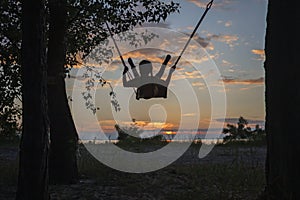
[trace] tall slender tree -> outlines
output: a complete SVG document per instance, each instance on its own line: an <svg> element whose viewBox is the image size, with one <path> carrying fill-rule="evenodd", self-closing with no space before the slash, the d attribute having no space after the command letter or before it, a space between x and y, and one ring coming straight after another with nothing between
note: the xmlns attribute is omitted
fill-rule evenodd
<svg viewBox="0 0 300 200"><path fill-rule="evenodd" d="M23 103L22 107L23 111L23 127L20 148L20 153L18 185L16 200L45 200L49 199L48 192L48 159L47 159L49 144L49 122L47 112L47 82L46 59L45 32L45 18L46 14L45 5L45 1L41 0L24 0L22 3L22 51L21 55L22 59L21 63L22 67L22 95Z"/></svg>
<svg viewBox="0 0 300 200"><path fill-rule="evenodd" d="M65 75L64 71L66 62L66 40L67 18L67 0L49 0L49 13L50 11L48 50L48 93L50 128L51 132L50 139L51 137L50 152L49 167L50 181L54 183L68 183L76 181L78 177L77 163L76 154L78 138L76 130L68 104L67 95L65 89L65 80L64 82Z"/></svg>
<svg viewBox="0 0 300 200"><path fill-rule="evenodd" d="M300 20L299 8L297 0L291 1L272 0L268 3L267 26L265 49L266 55L265 67L266 77L266 129L268 140L266 173L267 185L267 193L268 199L281 200L291 199L292 200L300 199L300 192L299 188L300 182L300 164L299 159L300 147L299 143L300 137L298 124L300 119L300 94L299 61L298 57L300 52L299 50L300 40L298 36L300 33L298 28L296 28Z"/></svg>
<svg viewBox="0 0 300 200"><path fill-rule="evenodd" d="M48 95L51 136L49 168L51 182L56 183L68 183L76 181L78 177L76 153L77 149L78 138L76 130L71 114L66 93L65 86L64 73L67 65L72 65L77 64L78 51L83 57L89 54L91 50L105 40L109 35L104 22L109 22L112 26L113 32L118 33L123 32L128 30L139 24L146 22L153 22L157 23L165 19L171 13L178 11L179 5L171 2L167 4L159 0L150 1L146 0L122 1L78 1L72 0L68 1L64 0L49 0L49 10L50 12L48 50ZM103 58L99 58L99 63L108 58L104 49Z"/></svg>
<svg viewBox="0 0 300 200"><path fill-rule="evenodd" d="M75 181L78 176L76 161L76 153L78 136L73 122L68 104L65 89L64 74L66 66L77 65L77 60L78 52L82 53L83 57L89 54L92 49L103 41L108 37L108 32L105 25L106 20L110 24L113 32L118 33L126 31L139 24L147 22L157 23L166 19L169 14L177 12L179 8L179 4L172 1L166 3L160 0L136 0L116 1L104 0L98 1L58 0L49 0L47 6L49 11L46 18L48 23L49 30L47 30L48 40L48 71L49 75L48 84L49 117L51 122L50 166L51 181L55 182L68 183ZM0 4L0 20L1 24L0 35L0 40L9 42L0 44L0 50L2 50L0 57L0 88L6 90L0 96L5 98L5 102L12 106L15 98L20 94L19 89L20 85L19 76L19 55L20 31L20 1L16 0L3 0ZM2 105L4 101L0 103L0 109L8 104ZM98 60L102 61L107 58L104 56ZM103 55L107 52L104 50Z"/></svg>

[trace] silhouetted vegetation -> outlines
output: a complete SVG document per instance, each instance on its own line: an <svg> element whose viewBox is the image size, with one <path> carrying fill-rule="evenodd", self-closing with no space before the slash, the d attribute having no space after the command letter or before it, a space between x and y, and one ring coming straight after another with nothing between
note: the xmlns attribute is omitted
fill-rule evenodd
<svg viewBox="0 0 300 200"><path fill-rule="evenodd" d="M224 138L224 142L222 143L226 143L234 141L254 142L260 142L265 143L266 141L266 134L264 130L257 124L254 129L251 128L247 120L241 116L238 120L237 124L227 124L227 128L224 128L223 130Z"/></svg>
<svg viewBox="0 0 300 200"><path fill-rule="evenodd" d="M21 113L19 108L13 107L6 107L0 111L0 143L12 143L19 142L20 136L21 126L20 119Z"/></svg>
<svg viewBox="0 0 300 200"><path fill-rule="evenodd" d="M105 40L109 37L105 22L109 23L114 34L122 33L144 23L158 23L165 20L172 13L178 12L179 8L179 4L172 1L166 2L157 0L153 1L140 0L128 1L69 1L61 0L57 1L49 0L45 5L47 12L43 13L45 20L45 24L42 28L47 41L47 55L45 59L47 66L47 72L48 114L50 121L50 145L49 170L51 182L69 183L77 180L76 154L78 141L78 137L69 107L65 87L65 80L67 73L71 67L80 63L96 46L106 44ZM8 0L4 0L0 2L0 22L1 26L0 33L0 78L0 115L2 119L0 124L1 134L7 137L14 137L16 124L17 123L10 111L6 113L4 107L11 109L17 109L16 99L19 105L21 100L21 87L24 82L21 81L21 45L22 34L24 26L21 25L23 15L20 1ZM113 56L108 49L104 48L101 52L104 56L99 56L99 64L106 62ZM26 53L32 54L32 49ZM22 67L22 71L26 72Z"/></svg>
<svg viewBox="0 0 300 200"><path fill-rule="evenodd" d="M20 128L20 124L21 108L19 105L21 94L21 72L20 68L21 54L20 41L21 43L21 16L20 1L10 0L2 0L0 3L0 26L1 24L0 33L0 101L0 142L17 142L18 138L17 136Z"/></svg>
<svg viewBox="0 0 300 200"><path fill-rule="evenodd" d="M129 151L141 153L144 152L149 152L160 148L167 144L167 142L161 134L158 134L151 137L146 137L144 138L140 136L143 132L143 130L139 127L138 126L134 118L129 126L121 126L117 124L116 123L115 127L118 133L118 141L116 145L124 149Z"/></svg>
<svg viewBox="0 0 300 200"><path fill-rule="evenodd" d="M15 104L21 93L21 72L20 68L21 38L22 33L23 104L26 112L22 113L24 124L23 137L20 157L18 199L49 199L47 186L49 127L47 104L47 80L46 55L46 49L63 56L53 55L53 66L47 69L59 69L51 74L52 78L60 81L59 87L64 95L56 95L58 90L54 88L48 101L65 98L64 77L65 66L77 64L76 56L79 51L87 55L91 49L108 37L106 30L101 26L109 19L115 33L120 33L146 21L153 22L159 22L178 9L174 3L157 12L164 4L158 1L143 1L145 6L145 13L130 13L138 4L129 4L125 1L106 1L111 4L105 11L99 1L70 1L67 6L65 1L26 1L22 1L23 10L21 14L21 1L5 0L0 2L0 35L1 39L0 48L0 105L0 123L1 138L12 140L16 139L18 127L17 120L19 111ZM246 199L260 191L265 184L263 176L266 171L267 199L299 199L300 195L298 184L300 180L298 156L299 148L299 131L296 125L299 120L299 78L297 73L299 69L299 64L296 59L299 51L299 38L290 35L297 35L296 23L299 18L298 8L295 1L275 1L269 1L268 10L266 44L265 48L266 54L265 70L266 74L266 128L268 135L268 156L266 170L256 165L247 166L242 163L224 165L184 165L177 167L173 166L148 174L128 174L112 170L98 162L94 166L88 157L81 157L79 161L80 169L82 173L98 179L98 185L88 185L97 188L93 191L85 194L92 195L90 199L103 195L138 194L137 198L152 198L157 199L162 196L168 199ZM229 124L224 128L225 142L244 140L249 141L265 141L266 135L264 130L258 126L253 130L245 119L241 117L236 124ZM54 12L45 9L48 3L63 4L57 11L62 12L64 28L60 28L57 20L53 20L52 25L57 25L57 30L63 30L60 35L62 40L47 40L49 23L43 23L52 17L44 16L48 11L58 17ZM0 170L1 175L16 175L14 165L6 159ZM62 123L58 126L57 133L72 133L60 128L67 127L64 119L54 117L51 124L56 121ZM63 109L55 105L49 109L53 111L67 111L67 101L64 101ZM65 140L57 147L59 153L65 152L64 148L69 140ZM50 45L54 41L63 46L53 44L52 49L45 46L46 40ZM72 121L71 115L61 115L57 112L58 116L63 116ZM128 137L124 133L122 141L128 141ZM67 191L63 185L60 196ZM8 183L5 178L0 177L1 182ZM98 194L100 184L102 195ZM75 186L75 190L85 188ZM23 24L21 27L21 16L23 16ZM74 196L69 196L63 199L70 199ZM58 162L60 167L66 165ZM53 154L57 157L64 154ZM136 137L130 136L129 141Z"/></svg>

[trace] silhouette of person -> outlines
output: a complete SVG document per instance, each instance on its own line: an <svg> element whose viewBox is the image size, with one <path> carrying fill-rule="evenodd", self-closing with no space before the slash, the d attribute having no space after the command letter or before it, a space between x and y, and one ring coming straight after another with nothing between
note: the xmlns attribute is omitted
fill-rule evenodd
<svg viewBox="0 0 300 200"><path fill-rule="evenodd" d="M141 98L148 99L155 97L161 97L166 98L167 96L167 88L170 82L172 75L172 74L175 70L175 66L171 68L167 77L166 80L161 79L164 73L166 67L171 57L170 55L167 55L158 73L154 76L152 71L153 67L151 62L147 60L142 60L139 64L139 68L140 74L137 72L136 67L133 62L131 58L128 58L128 63L130 64L133 74L134 78L131 80L127 80L126 73L128 69L125 68L123 74L123 86L126 87L135 87L137 88L137 92L136 97L137 99Z"/></svg>

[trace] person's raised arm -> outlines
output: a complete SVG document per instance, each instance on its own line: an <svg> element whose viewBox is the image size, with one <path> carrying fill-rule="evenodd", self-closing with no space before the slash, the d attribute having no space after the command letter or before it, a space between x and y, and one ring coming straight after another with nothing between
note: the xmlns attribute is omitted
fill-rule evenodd
<svg viewBox="0 0 300 200"><path fill-rule="evenodd" d="M130 64L132 72L133 72L134 78L140 77L139 73L137 72L136 67L133 62L131 58L128 58L128 63Z"/></svg>
<svg viewBox="0 0 300 200"><path fill-rule="evenodd" d="M123 83L123 87L128 87L128 83L127 85L128 82L126 76L126 74L123 74L123 78L122 79Z"/></svg>
<svg viewBox="0 0 300 200"><path fill-rule="evenodd" d="M164 61L161 66L160 70L159 71L155 76L156 77L160 79L161 79L162 75L163 76L166 66L171 58L171 56L169 55L167 55Z"/></svg>
<svg viewBox="0 0 300 200"><path fill-rule="evenodd" d="M168 77L167 78L165 82L166 83L166 87L168 87L169 84L173 73L175 70L174 66L173 68L172 66L169 71Z"/></svg>
<svg viewBox="0 0 300 200"><path fill-rule="evenodd" d="M128 84L128 83L127 79L126 74L128 70L127 66L126 69L125 67L123 73L122 77L123 75L122 79L123 83L123 87L130 87Z"/></svg>

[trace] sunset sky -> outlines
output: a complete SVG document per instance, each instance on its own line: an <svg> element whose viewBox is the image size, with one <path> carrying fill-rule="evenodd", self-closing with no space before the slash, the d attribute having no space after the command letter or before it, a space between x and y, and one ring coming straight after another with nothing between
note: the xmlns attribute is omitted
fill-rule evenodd
<svg viewBox="0 0 300 200"><path fill-rule="evenodd" d="M264 42L266 22L266 18L267 0L249 0L245 1L231 0L221 0L216 2L204 21L198 33L203 37L207 39L210 44L206 49L210 55L213 55L213 59L220 70L226 87L228 104L227 115L230 118L235 118L241 115L249 119L264 119L264 72L263 68L264 52ZM191 0L181 4L181 13L173 16L169 18L169 24L173 27L183 31L187 31L196 24L203 7L206 3L202 0Z"/></svg>
<svg viewBox="0 0 300 200"><path fill-rule="evenodd" d="M211 88L216 91L216 98L221 101L222 97L226 97L226 108L225 123L235 123L240 116L245 117L252 124L264 124L265 111L264 104L264 72L263 68L264 56L264 39L265 35L267 0L249 0L245 1L231 0L216 0L197 32L173 76L170 86L167 99L141 100L136 100L132 89L122 87L121 75L122 71L122 66L115 49L112 62L107 66L101 65L105 70L103 77L112 83L120 104L129 105L122 112L116 113L111 106L108 87L97 87L95 99L95 103L100 109L97 113L95 119L91 120L85 113L87 112L81 94L83 86L81 80L73 89L73 98L78 100L72 104L73 114L76 113L75 122L80 133L97 133L99 124L105 133L114 132L114 124L129 125L133 117L137 124L147 130L176 129L183 124L183 129L197 128L204 129L208 128L211 121L211 116L214 115L214 123L218 124L218 116L223 117L220 113L212 114L212 110L219 110L216 105L213 109L210 93ZM180 13L173 14L163 23L157 24L159 37L148 46L136 48L120 43L120 49L126 59L132 57L136 66L142 59L149 59L153 64L155 73L158 70L166 54L170 54L172 58L166 70L165 75L169 72L169 68L175 60L188 38L186 34L190 34L200 18L205 9L207 1L199 0L188 0L179 2L181 6ZM212 73L211 69L216 68L219 72L218 82L207 82ZM71 81L67 81L68 86L67 91L71 95ZM125 116L124 112L128 112L130 116Z"/></svg>

